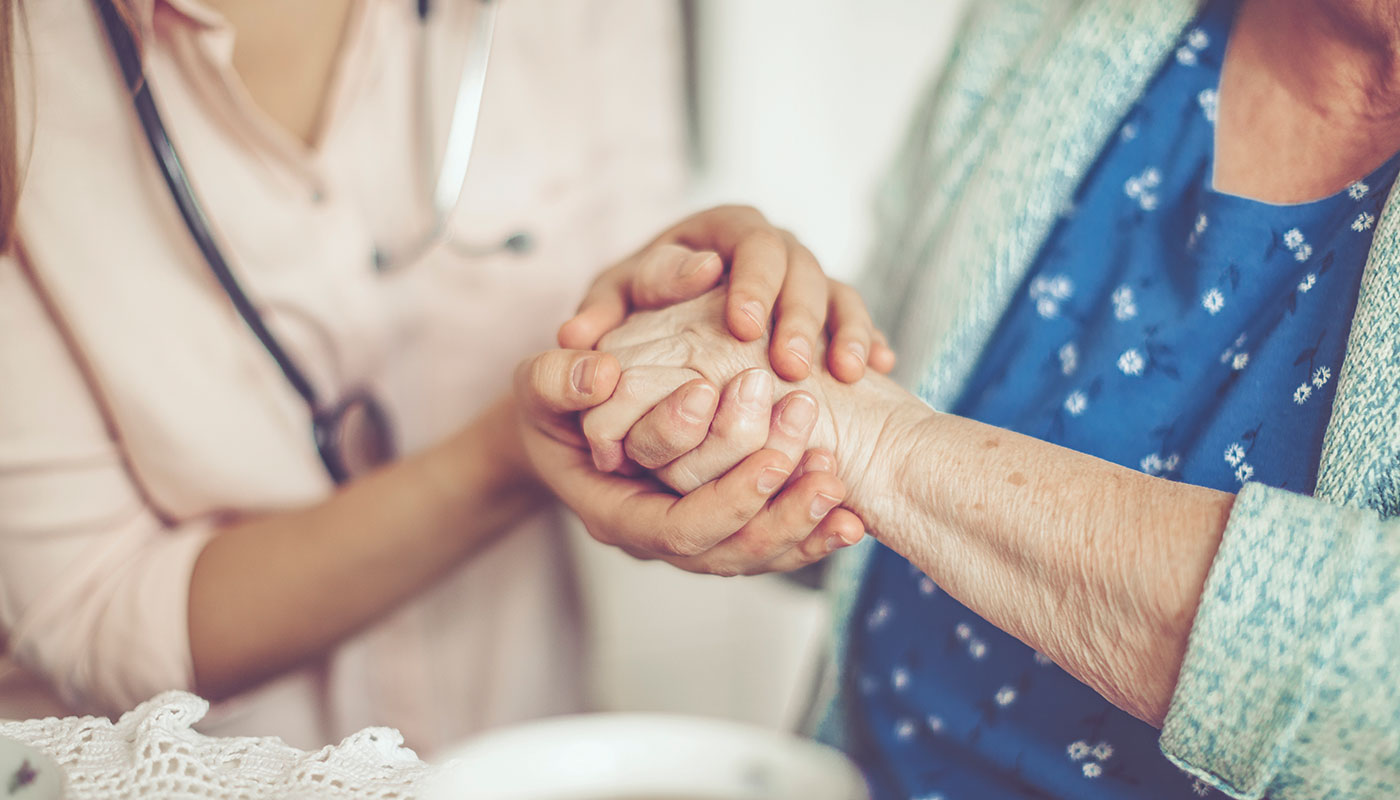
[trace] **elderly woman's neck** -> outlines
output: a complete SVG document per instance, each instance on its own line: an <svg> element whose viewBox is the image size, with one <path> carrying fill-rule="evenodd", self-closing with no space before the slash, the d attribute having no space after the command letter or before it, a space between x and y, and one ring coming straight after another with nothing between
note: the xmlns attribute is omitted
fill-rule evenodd
<svg viewBox="0 0 1400 800"><path fill-rule="evenodd" d="M1217 126L1215 186L1218 190L1276 203L1296 203L1327 196L1370 173L1400 148L1400 3L1392 0L1245 0L1234 24L1222 72Z"/></svg>
<svg viewBox="0 0 1400 800"><path fill-rule="evenodd" d="M1385 0L1256 0L1247 3L1243 14L1251 14L1255 23L1250 32L1268 55L1270 69L1302 102L1327 115L1364 121L1393 122L1400 119L1400 2Z"/></svg>

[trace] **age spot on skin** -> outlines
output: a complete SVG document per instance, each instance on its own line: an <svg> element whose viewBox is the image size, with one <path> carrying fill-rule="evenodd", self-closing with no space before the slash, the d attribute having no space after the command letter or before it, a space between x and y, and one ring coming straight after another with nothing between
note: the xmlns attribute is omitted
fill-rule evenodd
<svg viewBox="0 0 1400 800"><path fill-rule="evenodd" d="M1021 472L1013 472L1007 477L1007 482L1015 486L1022 486L1027 483L1027 479Z"/></svg>
<svg viewBox="0 0 1400 800"><path fill-rule="evenodd" d="M983 445L985 449L993 449L999 447L999 442L995 439L988 439L984 441Z"/></svg>

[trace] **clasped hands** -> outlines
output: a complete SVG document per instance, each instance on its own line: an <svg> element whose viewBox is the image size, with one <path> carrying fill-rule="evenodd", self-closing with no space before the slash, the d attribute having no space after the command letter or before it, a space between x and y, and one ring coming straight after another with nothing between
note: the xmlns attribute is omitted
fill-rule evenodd
<svg viewBox="0 0 1400 800"><path fill-rule="evenodd" d="M848 507L849 467L863 462L874 436L861 428L850 388L870 367L888 372L894 358L853 289L826 278L805 248L750 209L722 208L692 217L598 279L576 316L560 330L560 344L575 349L550 351L523 363L516 377L524 449L540 479L578 513L593 537L642 558L662 559L690 571L730 575L793 570L862 539L866 526Z"/></svg>

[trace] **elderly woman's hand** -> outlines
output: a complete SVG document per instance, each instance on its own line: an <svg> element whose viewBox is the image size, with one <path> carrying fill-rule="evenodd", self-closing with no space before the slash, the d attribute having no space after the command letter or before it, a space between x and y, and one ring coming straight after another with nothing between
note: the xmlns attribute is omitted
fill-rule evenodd
<svg viewBox="0 0 1400 800"><path fill-rule="evenodd" d="M769 373L764 356L768 343L763 339L744 343L729 337L723 327L725 294L718 288L698 298L663 310L635 314L598 344L617 359L623 369L618 387L609 400L582 415L582 427L599 469L613 471L632 461L653 471L671 488L684 492L718 476L762 445L770 422L779 427L788 415L810 413L815 416L810 445L833 453L848 487L853 489L872 458L876 439L883 425L880 410L866 405L853 389L820 369L799 383L787 383ZM681 430L678 420L685 394L672 394L686 382L702 380L708 385L727 385L723 401L702 444L688 432L668 438L660 432ZM880 389L867 381L861 384L864 396L877 392L910 397L884 380ZM776 388L782 395L776 406L771 402Z"/></svg>
<svg viewBox="0 0 1400 800"><path fill-rule="evenodd" d="M690 571L722 575L752 574L795 569L823 557L833 549L860 540L864 528L851 513L833 508L845 498L845 487L835 475L832 454L819 450L804 450L816 418L814 413L774 422L757 452L746 452L734 467L679 498L649 476L618 475L595 470L586 442L578 431L577 413L615 396L621 371L614 357L594 352L550 351L523 363L517 373L517 398L523 447L539 478L578 514L593 537L642 558L658 558ZM670 394L656 412L677 414L665 428L668 443L689 439L686 450L705 437L718 398L714 386L675 371L657 378ZM734 391L732 386L718 406L721 418ZM658 433L638 430L633 440L640 441ZM698 397L700 404L687 412L684 405ZM790 397L784 407L802 407ZM764 419L772 400L765 399ZM670 445L656 443L656 451Z"/></svg>

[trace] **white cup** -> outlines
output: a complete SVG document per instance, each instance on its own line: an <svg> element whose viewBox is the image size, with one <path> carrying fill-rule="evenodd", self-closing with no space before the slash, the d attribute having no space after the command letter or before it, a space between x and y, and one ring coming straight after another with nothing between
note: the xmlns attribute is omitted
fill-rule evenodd
<svg viewBox="0 0 1400 800"><path fill-rule="evenodd" d="M758 727L714 719L654 714L595 714L552 719L496 731L468 741L443 754L439 761L442 767L423 794L423 800L868 800L868 790L858 770L839 752L813 742Z"/></svg>

